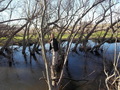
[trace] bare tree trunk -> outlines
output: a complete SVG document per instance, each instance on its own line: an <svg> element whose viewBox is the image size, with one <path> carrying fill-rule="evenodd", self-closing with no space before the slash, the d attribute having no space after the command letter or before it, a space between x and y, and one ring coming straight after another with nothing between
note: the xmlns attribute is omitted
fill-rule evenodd
<svg viewBox="0 0 120 90"><path fill-rule="evenodd" d="M21 45L23 45L22 54L25 54L26 46L26 38L27 26L26 27L26 28L24 32L23 40L23 44Z"/></svg>
<svg viewBox="0 0 120 90"><path fill-rule="evenodd" d="M49 90L53 90L50 78L50 70L48 65L49 65L47 60L45 47L44 36L43 31L45 30L43 29L44 25L45 15L47 7L47 2L48 1L44 0L44 5L43 3L44 7L43 5L44 10L43 8L42 19L40 33L40 37L39 42L41 42L42 52L43 59L45 64L45 68L47 80L47 82Z"/></svg>

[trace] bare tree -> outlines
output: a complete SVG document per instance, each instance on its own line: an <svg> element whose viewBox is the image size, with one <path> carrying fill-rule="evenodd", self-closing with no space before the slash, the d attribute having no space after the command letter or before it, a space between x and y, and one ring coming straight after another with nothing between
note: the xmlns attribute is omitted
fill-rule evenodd
<svg viewBox="0 0 120 90"><path fill-rule="evenodd" d="M22 53L25 54L25 50L28 43L29 44L32 37L32 36L36 36L36 41L33 48L31 49L29 45L29 49L30 53L35 55L36 48L37 50L40 45L41 45L42 49L42 55L45 66L45 70L46 78L49 90L58 90L60 87L62 81L66 66L66 64L70 50L72 42L74 41L76 36L78 37L77 40L74 50L76 50L79 43L82 42L85 52L87 49L87 43L90 38L92 34L99 31L98 29L99 25L103 24L104 23L110 18L110 24L104 28L104 29L100 27L101 31L105 31L104 35L102 37L102 42L95 46L90 50L93 50L99 48L102 44L106 42L108 39L106 40L105 39L107 35L108 31L112 31L111 37L109 39L112 38L114 33L118 31L119 29L114 27L120 22L120 19L114 20L113 16L119 13L114 12L113 7L117 5L116 3L112 3L112 0L94 0L94 3L89 0L32 0L34 1L29 0L25 0L21 1L22 3L21 7L22 9L19 13L19 17L17 18L13 18L12 16L14 13L16 8L16 12L18 10L17 7L10 7L10 6L13 1L14 0L10 0L6 5L5 3L3 8L0 7L0 11L1 15L5 10L7 10L11 13L8 13L9 18L1 20L0 23L1 25L6 24L11 25L15 24L12 22L18 22L16 23L20 24L18 29L17 27L14 32L11 32L11 34L1 49L3 52L5 48L9 46L9 44L16 34L20 32L21 31L23 31L23 40L22 45L23 43L23 48ZM52 82L50 68L49 61L46 54L45 43L46 45L46 36L48 36L52 32L56 33L57 38L59 41L60 51L61 49L60 55L61 53L63 48L61 44L62 44L62 41L65 34L68 34L67 43L66 48L64 48L64 60L63 65L62 65L60 74L56 83L55 86L52 86ZM0 4L4 2L4 0L0 0ZM34 29L32 34L31 35L30 30ZM6 31L8 32L10 28Z"/></svg>
<svg viewBox="0 0 120 90"><path fill-rule="evenodd" d="M43 12L41 18L42 19L41 24L39 36L40 36L40 40L42 48L42 51L43 59L45 63L46 72L48 87L49 85L49 90L53 89L52 88L56 90L60 87L60 84L62 80L65 69L66 64L68 57L68 56L72 42L77 34L80 29L81 31L80 27L76 30L75 30L78 24L79 23L80 23L84 16L87 15L88 11L89 13L91 9L92 9L101 3L105 1L103 0L93 3L93 5L92 5L88 8L86 8L86 5L85 4L89 2L85 2L82 7L80 5L80 7L76 9L77 10L73 12L71 8L70 9L71 5L69 0L69 4L70 6L68 9L68 6L66 10L66 8L64 8L61 10L60 7L62 7L58 5L59 7L58 11L59 10L60 10L64 12L68 15L64 17L64 15L63 17L61 12L61 15L57 15L60 17L56 19L55 22L49 23L47 22L49 22L51 18L48 19L48 21L46 21L46 17L48 17L49 16L47 12L48 8L48 5L51 3L48 1L44 0L44 2L40 1L39 1L41 6L43 7L43 11L41 12ZM68 42L67 47L65 51L66 52L65 55L64 63L62 69L59 79L55 87L54 85L53 87L51 86L52 84L51 85L52 82L50 78L50 74L51 75L48 66L49 68L48 61L46 55L46 51L44 45L45 45L44 36L45 38L44 32L46 28L47 27L51 27L49 26L53 25L59 29L57 30L61 30L60 31L58 35L61 35L61 38L65 32L66 31L69 29L70 25L71 25L73 24L72 28L70 32L70 34L68 38ZM95 29L97 25L103 21L105 17L106 16L104 16L106 12L104 12L104 14L102 18L102 19L99 20L90 32L86 37L85 39L86 39L85 41L89 39L90 35L91 36ZM74 22L74 16L76 16L80 10L82 10L83 8L84 12L82 15L78 15L77 21L76 19ZM62 22L64 21L65 20L67 21L66 23L62 23L62 26L60 26L59 22ZM61 5L62 3L63 2L59 3ZM84 9L85 7L86 9ZM57 14L59 14L58 12ZM62 20L63 20L63 21L60 21ZM74 36L73 34L74 32Z"/></svg>

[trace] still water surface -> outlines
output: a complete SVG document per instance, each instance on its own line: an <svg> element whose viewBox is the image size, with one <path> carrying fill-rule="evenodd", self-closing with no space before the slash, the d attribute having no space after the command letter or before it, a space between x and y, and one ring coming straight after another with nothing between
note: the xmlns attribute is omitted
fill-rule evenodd
<svg viewBox="0 0 120 90"><path fill-rule="evenodd" d="M46 82L43 80L39 80L43 75L44 67L44 63L41 56L36 54L38 61L35 61L32 56L31 58L30 56L28 48L26 49L27 57L27 61L25 61L25 60L21 52L22 52L22 47L16 46L12 47L17 49L18 50L14 50L13 57L14 55L14 64L12 67L8 67L7 60L7 59L2 56L0 56L0 90L48 90L47 87ZM103 60L102 56L104 53L104 55L107 59L108 60L113 60L114 55L115 45L114 43L110 44L109 43L105 43L102 47L104 50L104 52L100 52L101 55L100 56L96 56L96 55L90 53L86 53L78 51L79 54L73 53L75 52L70 52L68 60L68 76L74 80L69 83L64 90L98 90L99 85L98 85L100 80L102 80L102 77L100 77L101 73L101 72L103 69ZM119 53L120 49L120 43L117 43L117 53ZM49 59L51 56L51 54L48 52L47 54ZM46 49L48 49L49 45L47 43L46 45ZM88 44L94 45L93 41ZM73 44L71 48L75 45ZM30 61L31 59L31 63L30 65ZM98 78L100 79L95 79Z"/></svg>

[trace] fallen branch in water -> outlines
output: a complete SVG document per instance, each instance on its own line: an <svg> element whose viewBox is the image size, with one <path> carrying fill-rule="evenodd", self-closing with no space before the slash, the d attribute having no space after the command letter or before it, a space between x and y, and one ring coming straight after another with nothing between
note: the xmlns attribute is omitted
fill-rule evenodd
<svg viewBox="0 0 120 90"><path fill-rule="evenodd" d="M71 78L65 77L67 78L63 78L61 79L65 79L77 82L81 81L85 81L88 82L89 80L84 79L76 80ZM48 80L44 77L40 77L39 80ZM57 79L59 79L58 77Z"/></svg>

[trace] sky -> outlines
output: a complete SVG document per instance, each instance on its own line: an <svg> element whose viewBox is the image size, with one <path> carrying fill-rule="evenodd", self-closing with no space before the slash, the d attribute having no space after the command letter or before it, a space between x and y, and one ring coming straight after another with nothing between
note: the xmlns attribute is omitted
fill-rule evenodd
<svg viewBox="0 0 120 90"><path fill-rule="evenodd" d="M3 21L11 19L9 18L14 19L22 18L26 17L26 10L25 12L27 5L28 7L28 5L27 1L30 1L28 0L13 0L9 6L5 11L1 12L0 13L0 21ZM1 9L3 7L1 6L6 6L10 0L6 0L2 3L0 3L1 8L0 6ZM19 23L17 22L11 22L15 24L15 23ZM32 3L30 5L32 8ZM30 0L31 1L33 0ZM23 14L23 12L24 12L24 13Z"/></svg>
<svg viewBox="0 0 120 90"><path fill-rule="evenodd" d="M9 7L7 8L9 9L2 12L0 12L0 21L9 20L10 18L10 14L12 10L11 19L16 19L20 17L26 17L25 12L25 8L28 7L31 9L34 9L32 8L34 5L34 3L30 3L30 5L27 1L33 2L31 1L33 0L13 0ZM94 16L96 17L100 15L101 15L101 14L103 10L103 9L99 4L99 6L91 10L83 19L85 21L90 21L88 20L92 19L93 15L93 12L95 12ZM120 7L120 0L112 0L113 3L119 2L118 4L112 7L112 11L113 10L116 12L120 12L120 8L119 10ZM1 7L7 4L9 0L6 0L2 3L0 3L0 8L3 8ZM78 3L79 0L76 0L75 5L76 5L75 9L76 7L77 9L77 5L81 5ZM90 5L92 5L95 0L89 0L90 1ZM106 9L108 3L103 3L103 5ZM81 9L82 10L77 13L83 15L81 14L85 11ZM120 18L120 15L116 16L114 17L116 18ZM88 0L81 0L82 1L84 2ZM16 23L18 22L11 22L15 24ZM75 18L76 20L78 16L76 16ZM62 1L65 2L65 0ZM28 12L28 9L27 10Z"/></svg>

